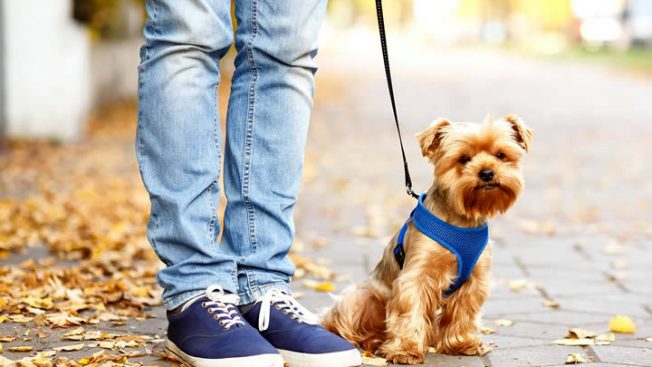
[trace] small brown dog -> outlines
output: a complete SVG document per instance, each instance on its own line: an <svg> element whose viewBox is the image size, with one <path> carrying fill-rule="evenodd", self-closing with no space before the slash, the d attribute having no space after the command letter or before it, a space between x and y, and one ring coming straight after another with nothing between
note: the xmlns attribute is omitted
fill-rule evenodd
<svg viewBox="0 0 652 367"><path fill-rule="evenodd" d="M378 354L395 363L421 364L429 347L433 346L438 353L472 355L482 354L485 350L477 333L480 310L489 295L492 252L491 244L480 249L478 259L467 280L450 295L446 293L456 281L458 257L446 247L425 235L410 221L404 234L404 261L402 269L395 255L399 233L390 242L369 280L346 292L340 302L328 312L323 321L325 327L364 349ZM482 124L452 123L446 120L438 120L417 136L423 153L435 166L434 183L427 193L423 202L428 211L450 225L459 228L478 228L484 226L487 219L504 212L513 205L523 186L520 160L528 150L533 132L514 116L507 116L498 120L487 118Z"/></svg>

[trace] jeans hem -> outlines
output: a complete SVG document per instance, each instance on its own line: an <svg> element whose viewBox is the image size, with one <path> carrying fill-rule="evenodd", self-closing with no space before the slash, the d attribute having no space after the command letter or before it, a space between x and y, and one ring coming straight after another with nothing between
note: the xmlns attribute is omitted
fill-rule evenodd
<svg viewBox="0 0 652 367"><path fill-rule="evenodd" d="M189 300L205 292L205 290L197 290L195 291L190 291L182 293L170 299L164 300L163 303L164 307L169 311L173 310L182 305Z"/></svg>
<svg viewBox="0 0 652 367"><path fill-rule="evenodd" d="M279 281L257 286L256 286L245 291L239 293L240 300L239 305L246 305L255 302L259 299L263 297L269 290L274 289L278 289L287 293L291 293L291 291L288 283L283 281Z"/></svg>

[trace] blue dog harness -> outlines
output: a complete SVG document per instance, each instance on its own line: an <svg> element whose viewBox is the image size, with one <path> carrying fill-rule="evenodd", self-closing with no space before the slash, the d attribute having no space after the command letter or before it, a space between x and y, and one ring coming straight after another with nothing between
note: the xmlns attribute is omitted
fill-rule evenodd
<svg viewBox="0 0 652 367"><path fill-rule="evenodd" d="M457 274L454 282L444 294L449 296L462 286L469 278L478 260L489 240L488 227L487 223L480 227L474 228L462 228L451 225L433 215L425 206L423 202L426 194L422 193L419 197L417 206L399 232L394 253L396 259L402 270L405 259L404 239L409 223L413 222L418 230L434 241L442 245L456 256L457 264Z"/></svg>

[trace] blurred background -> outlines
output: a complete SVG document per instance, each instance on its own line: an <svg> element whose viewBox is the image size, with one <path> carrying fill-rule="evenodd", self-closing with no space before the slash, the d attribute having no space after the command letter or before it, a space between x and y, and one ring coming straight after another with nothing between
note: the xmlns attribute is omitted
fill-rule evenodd
<svg viewBox="0 0 652 367"><path fill-rule="evenodd" d="M617 338L623 350L610 346L592 347L591 360L651 366L649 343L652 338L652 102L652 0L385 0L384 4L396 99L416 191L426 190L432 182L432 167L422 159L414 136L438 116L457 121L482 121L486 115L518 114L536 133L525 164L526 189L514 208L492 222L492 237L496 242L496 288L487 308L487 317L516 319L517 325L484 337L499 347L476 365L525 365L514 358L540 356L547 361L532 360L532 365L558 365L571 350L550 345L572 325L601 331L615 312L635 316L639 334ZM17 336L0 357L23 358L25 350L11 348L23 342L41 351L60 342L61 327L89 327L150 335L138 340L142 358L164 331L165 323L154 274L161 266L144 235L150 206L135 161L137 72L145 0L0 0L0 334ZM386 87L373 0L330 0L318 58L317 90L307 147L303 188L296 209L296 239L291 256L298 268L293 287L306 305L315 311L333 302L328 294L362 278L372 269L388 239L400 228L415 202L404 193L401 160ZM223 125L234 58L233 50L223 60L219 104ZM95 346L66 352L76 358L88 357ZM36 323L42 328L33 339L22 336ZM503 348L522 347L520 354ZM158 359L149 364L165 365Z"/></svg>
<svg viewBox="0 0 652 367"><path fill-rule="evenodd" d="M81 137L90 112L106 104L136 96L136 71L141 29L144 18L143 0L49 0L46 7L36 0L5 0L2 7L1 48L0 119L1 135L7 137L42 137L68 140ZM552 56L566 56L609 59L635 67L651 67L652 29L652 2L647 0L396 0L385 4L391 36L398 39L394 43L403 44L408 39L421 41L423 47L483 47L488 45L505 50L527 53L533 57ZM323 34L325 47L336 46L349 52L350 58L359 59L346 48L347 43L376 46L374 3L369 0L332 0L329 4L329 15ZM322 52L321 60L327 60L332 53Z"/></svg>

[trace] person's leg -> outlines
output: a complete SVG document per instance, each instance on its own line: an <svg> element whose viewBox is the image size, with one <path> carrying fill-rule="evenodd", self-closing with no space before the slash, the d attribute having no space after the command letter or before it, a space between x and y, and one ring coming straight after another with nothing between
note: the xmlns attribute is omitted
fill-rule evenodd
<svg viewBox="0 0 652 367"><path fill-rule="evenodd" d="M144 32L145 44L141 50L139 97L139 119L136 142L138 160L142 177L151 199L151 213L148 229L148 238L166 268L159 272L158 279L164 290L163 297L168 320L165 348L191 366L216 367L251 366L278 367L283 366L283 358L257 331L243 320L238 308L236 265L232 256L219 248L217 241L219 226L217 215L220 142L219 115L217 105L217 88L219 81L218 61L232 44L232 30L229 0L147 0L148 17Z"/></svg>
<svg viewBox="0 0 652 367"><path fill-rule="evenodd" d="M313 59L316 55L318 34L325 12L326 0L236 0L236 16L238 23L236 38L237 55L227 118L224 183L227 200L222 248L237 259L239 290L242 304L251 303L273 288L287 290L294 268L287 255L294 237L293 210L302 175L304 149L312 104L316 66Z"/></svg>
<svg viewBox="0 0 652 367"><path fill-rule="evenodd" d="M160 258L167 266L157 275L163 289L164 306L170 311L203 291L211 284L219 284L227 291L237 293L234 261L230 254L222 252L218 246L219 221L217 215L221 136L217 103L217 88L220 77L218 63L233 41L229 0L202 0L188 1L166 0L147 0L148 19L144 31L145 43L141 50L141 64L139 68L139 119L136 144L138 160L142 177L151 199L151 214L148 226L148 238Z"/></svg>

